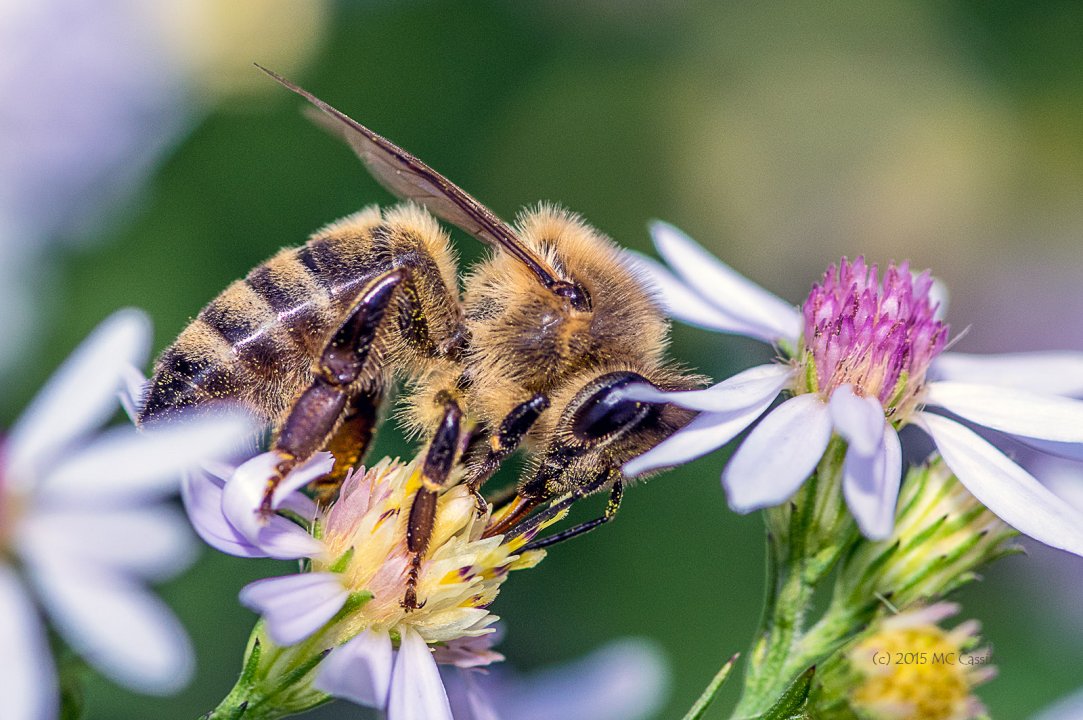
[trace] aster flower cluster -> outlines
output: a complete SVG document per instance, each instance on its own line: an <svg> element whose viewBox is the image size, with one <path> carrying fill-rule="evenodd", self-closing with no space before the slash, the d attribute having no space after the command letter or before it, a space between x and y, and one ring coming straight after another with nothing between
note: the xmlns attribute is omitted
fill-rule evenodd
<svg viewBox="0 0 1083 720"><path fill-rule="evenodd" d="M883 273L860 258L831 266L797 309L749 282L674 227L660 222L651 227L656 247L669 266L639 255L634 262L673 317L701 327L769 342L778 354L775 362L748 369L705 390L669 393L645 386L628 387L626 395L634 399L674 403L700 412L685 428L623 467L629 476L682 463L718 449L751 428L721 473L730 507L741 513L763 509L769 544L769 605L750 652L742 696L734 717L775 716L780 698L799 699L789 710L806 709L818 717L972 718L983 712L968 690L992 676L989 672L969 674L943 668L893 674L857 660L877 642L905 654L909 647L959 645L974 625L946 634L934 626L949 605L925 606L975 578L980 567L1017 549L1011 539L1019 532L1051 546L1083 556L1083 517L993 444L1002 436L1073 457L1083 446L1083 402L1075 400L1083 359L1075 352L969 357L946 352L952 338L944 317L944 293L928 271L915 275L907 263L889 265ZM924 431L936 449L926 462L906 471L900 430L909 425ZM811 610L814 591L834 579L832 601L818 618ZM812 666L822 669L816 683L808 679ZM929 692L907 694L917 684Z"/></svg>
<svg viewBox="0 0 1083 720"><path fill-rule="evenodd" d="M500 535L512 508L480 504L459 458L439 491L426 484L424 459L383 460L348 471L333 501L309 492L333 470L335 457L323 451L294 467L266 494L282 458L252 450L253 424L245 414L219 407L157 428L102 427L121 407L135 417L150 327L141 313L124 310L103 323L63 366L0 444L0 644L2 715L20 720L52 720L78 711L59 699L66 657L75 654L121 685L146 693L171 693L190 678L193 657L182 627L144 585L176 575L193 558L188 523L207 544L231 556L297 561L297 571L250 582L237 600L258 614L236 684L206 720L267 720L297 714L338 698L379 710L387 719L488 720L498 717L639 718L657 706L664 673L654 652L639 645L586 660L562 680L518 681L507 671L480 674L505 658L494 648L500 632L492 606L512 572L536 567L546 553L530 542L567 513L566 497L520 529ZM996 675L974 620L943 627L961 608L943 599L997 559L1018 552L1018 534L1083 556L1083 513L1064 502L996 446L1004 436L1068 456L1083 457L1082 357L1069 353L977 357L953 354L941 290L928 272L914 274L905 262L881 270L859 258L831 266L796 309L741 277L670 225L654 226L655 242L670 268L644 257L632 260L672 315L694 324L770 342L778 357L702 390L671 392L632 383L621 391L632 400L680 405L698 413L689 424L622 468L629 477L701 457L749 431L720 474L730 506L739 513L763 510L768 546L768 603L746 658L742 692L732 717L903 720L969 720L986 712L973 690ZM435 497L431 533L421 551L410 543L412 509L422 489ZM736 665L727 662L686 717L699 718ZM923 432L936 449L924 458L902 443L907 425ZM175 490L182 496L187 524L167 502Z"/></svg>

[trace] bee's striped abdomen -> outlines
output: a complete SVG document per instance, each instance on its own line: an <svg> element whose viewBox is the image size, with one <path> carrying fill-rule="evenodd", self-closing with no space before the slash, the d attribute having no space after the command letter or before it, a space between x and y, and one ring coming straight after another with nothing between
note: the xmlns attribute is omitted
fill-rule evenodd
<svg viewBox="0 0 1083 720"><path fill-rule="evenodd" d="M361 213L350 231L318 236L302 247L283 250L250 272L246 278L235 282L208 304L159 359L139 417L144 422L174 414L181 410L219 400L239 401L268 421L275 420L299 390L311 381L311 364L322 348L330 331L341 319L343 308L350 305L359 289L380 270L370 249L374 220L379 223L379 214Z"/></svg>

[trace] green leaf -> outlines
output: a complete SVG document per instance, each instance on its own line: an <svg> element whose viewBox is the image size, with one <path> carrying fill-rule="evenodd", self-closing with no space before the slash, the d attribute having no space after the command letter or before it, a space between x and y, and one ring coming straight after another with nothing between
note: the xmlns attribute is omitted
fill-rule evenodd
<svg viewBox="0 0 1083 720"><path fill-rule="evenodd" d="M684 720L697 720L701 718L729 676L732 669L740 654L735 654L722 666L697 700L684 717Z"/></svg>

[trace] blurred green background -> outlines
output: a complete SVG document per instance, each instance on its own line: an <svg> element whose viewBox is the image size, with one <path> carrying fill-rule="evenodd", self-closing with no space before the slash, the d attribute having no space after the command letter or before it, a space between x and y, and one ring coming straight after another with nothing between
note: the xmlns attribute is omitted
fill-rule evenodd
<svg viewBox="0 0 1083 720"><path fill-rule="evenodd" d="M177 98L187 122L129 204L91 232L92 242L59 244L42 253L31 305L40 311L7 371L0 418L7 425L64 355L100 320L120 305L142 306L154 317L160 350L213 295L282 246L299 244L314 228L367 204L391 202L348 150L304 121L298 100L261 78L248 62L269 64L443 171L506 218L539 199L562 203L628 247L649 250L645 222L657 216L679 225L734 266L796 304L829 262L861 253L877 261L910 258L949 283L955 332L970 327L957 349L979 351L1080 346L1083 341L1083 207L1083 6L1076 3L899 2L735 5L687 0L539 0L531 3L371 1L322 5L240 3L218 38L174 26L195 47L219 43ZM502 648L514 666L525 670L569 660L622 635L646 636L662 644L673 666L672 696L661 717L680 717L727 656L746 649L762 598L762 526L758 517L738 517L728 510L717 478L725 458L718 453L632 489L615 524L555 549L541 566L508 581L495 607L509 629ZM996 718L1023 718L1083 683L1083 625L1078 598L1083 587L1083 562L1034 548L1030 557L1011 557L959 596L965 615L981 619L1002 675L979 692ZM90 718L192 718L214 706L231 684L254 616L235 602L242 584L289 566L231 558L207 550L193 569L161 590L195 638L200 666L194 685L173 700L136 697L93 677L87 690ZM673 353L702 372L720 378L768 356L753 343L676 326ZM387 431L377 453L410 453L395 431ZM341 703L320 717L364 717L365 711ZM465 262L479 256L478 243L456 233ZM732 686L707 716L725 717L735 696ZM602 507L598 498L577 512L585 518Z"/></svg>

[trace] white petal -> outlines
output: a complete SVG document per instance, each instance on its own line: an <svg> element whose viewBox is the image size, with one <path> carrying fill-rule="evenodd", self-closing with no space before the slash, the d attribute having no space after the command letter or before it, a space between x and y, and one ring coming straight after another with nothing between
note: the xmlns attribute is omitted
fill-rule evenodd
<svg viewBox="0 0 1083 720"><path fill-rule="evenodd" d="M883 427L880 444L871 455L862 455L853 447L848 448L843 469L843 489L846 502L862 533L871 540L883 540L890 536L894 525L895 511L902 475L902 449L897 432L885 422L882 414L880 420Z"/></svg>
<svg viewBox="0 0 1083 720"><path fill-rule="evenodd" d="M669 674L665 658L657 646L642 640L629 639L612 643L575 662L559 667L534 673L510 693L502 693L499 707L516 720L548 720L555 717L564 720L642 720L656 715L665 701L669 684Z"/></svg>
<svg viewBox="0 0 1083 720"><path fill-rule="evenodd" d="M128 579L101 567L36 558L32 567L34 578L50 616L64 638L82 657L116 682L143 693L165 694L175 692L187 684L191 677L194 665L192 649L184 630L170 611L161 601Z"/></svg>
<svg viewBox="0 0 1083 720"><path fill-rule="evenodd" d="M723 472L722 479L731 508L736 512L743 513L780 504L792 496L810 475L822 457L832 434L831 418L827 407L815 394L803 394L788 400L768 414L739 447Z"/></svg>
<svg viewBox="0 0 1083 720"><path fill-rule="evenodd" d="M403 632L393 671L388 705L387 720L453 720L447 695L443 685L437 665L428 646L416 631L407 628Z"/></svg>
<svg viewBox="0 0 1083 720"><path fill-rule="evenodd" d="M189 524L182 514L170 507L162 506L132 509L84 510L77 508L54 510L43 509L25 518L20 526L18 544L24 554L44 554L62 558L76 565L87 563L156 580L166 579L186 568L195 558L196 545Z"/></svg>
<svg viewBox="0 0 1083 720"><path fill-rule="evenodd" d="M392 670L393 657L391 640L388 633L366 630L334 650L320 665L314 685L317 689L334 696L368 707L383 709L387 706Z"/></svg>
<svg viewBox="0 0 1083 720"><path fill-rule="evenodd" d="M1083 442L1083 402L1061 397L1042 395L1023 390L954 382L935 382L928 385L927 404L940 406L974 423L1011 434L1060 442Z"/></svg>
<svg viewBox="0 0 1083 720"><path fill-rule="evenodd" d="M1066 351L1047 351L1000 354L978 354L944 353L933 362L932 374L937 379L976 383L1026 390L1040 394L1074 396L1083 395L1083 353Z"/></svg>
<svg viewBox="0 0 1083 720"><path fill-rule="evenodd" d="M750 408L772 400L790 383L796 372L792 367L778 363L771 363L748 369L708 388L702 390L667 392L643 383L632 384L622 391L623 397L648 402L666 402L690 409L709 412L726 412Z"/></svg>
<svg viewBox="0 0 1083 720"><path fill-rule="evenodd" d="M126 426L102 433L93 443L63 459L43 483L42 491L51 501L66 504L138 503L175 493L185 470L196 468L203 461L223 458L237 451L251 434L252 428L249 417L224 414L173 423L144 432Z"/></svg>
<svg viewBox="0 0 1083 720"><path fill-rule="evenodd" d="M952 420L929 413L920 413L916 419L929 432L945 461L958 478L977 499L1005 522L1021 532L1052 547L1063 549L1078 555L1083 555L1083 515L1043 486L1032 476L971 430Z"/></svg>
<svg viewBox="0 0 1083 720"><path fill-rule="evenodd" d="M855 394L851 385L845 383L832 393L829 404L832 420L836 430L847 442L851 448L861 455L868 457L874 454L881 445L885 424L885 412L879 401L872 397L860 397Z"/></svg>
<svg viewBox="0 0 1083 720"><path fill-rule="evenodd" d="M795 343L801 332L801 316L797 308L752 282L726 265L674 226L657 221L651 224L651 233L657 250L671 267L691 286L716 307L758 329L754 336L772 343L782 340Z"/></svg>
<svg viewBox="0 0 1083 720"><path fill-rule="evenodd" d="M7 444L8 477L20 483L28 483L53 463L60 452L109 419L117 409L117 393L121 386L126 368L132 365L143 366L150 343L150 322L146 315L134 309L125 309L114 314L101 323L61 366L35 398L12 429Z"/></svg>
<svg viewBox="0 0 1083 720"><path fill-rule="evenodd" d="M35 608L14 573L6 566L0 564L0 662L0 704L5 718L12 720L42 720L56 717L58 693L54 666L45 633Z"/></svg>
<svg viewBox="0 0 1083 720"><path fill-rule="evenodd" d="M720 332L745 336L759 337L760 331L758 327L721 310L702 298L697 292L686 285L655 260L633 251L626 251L631 267L655 293L655 297L662 306L667 315L687 323Z"/></svg>
<svg viewBox="0 0 1083 720"><path fill-rule="evenodd" d="M255 581L242 588L239 597L242 604L262 614L266 622L268 632L274 642L284 646L292 645L310 636L335 616L347 599L348 593L341 583L340 576L334 573L318 572L276 577Z"/></svg>
<svg viewBox="0 0 1083 720"><path fill-rule="evenodd" d="M754 422L770 405L774 400L772 396L749 408L723 413L703 413L654 448L623 465L623 472L630 477L663 467L672 467L700 457L724 445Z"/></svg>
<svg viewBox="0 0 1083 720"><path fill-rule="evenodd" d="M274 452L265 452L239 466L225 486L222 506L228 520L247 540L258 544L261 531L271 519L260 511L268 481L276 476L280 458ZM330 453L321 452L286 475L276 489L272 498L272 507L277 508L296 491L318 477L330 471L334 461Z"/></svg>

